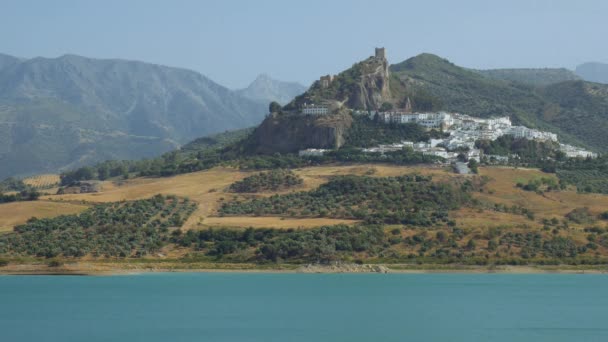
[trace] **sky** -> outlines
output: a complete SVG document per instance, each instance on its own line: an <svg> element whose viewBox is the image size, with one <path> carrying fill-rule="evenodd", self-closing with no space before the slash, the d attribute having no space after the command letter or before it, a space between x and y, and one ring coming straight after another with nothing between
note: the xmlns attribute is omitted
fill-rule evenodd
<svg viewBox="0 0 608 342"><path fill-rule="evenodd" d="M589 61L608 62L608 45L605 40L608 30L608 0L553 1L519 0L400 1L384 0L190 0L94 0L0 0L0 53L27 58L38 57L57 57L67 53L97 58L122 58L192 69L229 88L245 88L259 73L266 73L277 79L309 84L323 74L336 73L373 54L374 47L386 47L389 62L397 63L423 52L435 53L458 65L472 68L563 67L574 69L578 64Z"/></svg>

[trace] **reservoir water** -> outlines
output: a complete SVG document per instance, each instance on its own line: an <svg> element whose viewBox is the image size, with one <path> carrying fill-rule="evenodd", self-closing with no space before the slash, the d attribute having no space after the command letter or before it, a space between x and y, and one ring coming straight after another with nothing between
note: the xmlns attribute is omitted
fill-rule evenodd
<svg viewBox="0 0 608 342"><path fill-rule="evenodd" d="M101 277L63 276L0 276L0 341L63 341L126 341L357 341L552 341L608 341L608 275L420 274L280 274L172 273Z"/></svg>

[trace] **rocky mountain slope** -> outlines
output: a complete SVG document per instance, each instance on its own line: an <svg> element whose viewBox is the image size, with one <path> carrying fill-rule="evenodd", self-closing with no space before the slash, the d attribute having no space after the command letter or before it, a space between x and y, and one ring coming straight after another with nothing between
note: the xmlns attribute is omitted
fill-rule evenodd
<svg viewBox="0 0 608 342"><path fill-rule="evenodd" d="M307 87L304 86L296 82L287 82L275 80L266 74L261 74L246 88L237 91L239 94L247 98L267 104L273 101L275 101L283 105L287 103L299 95L306 91Z"/></svg>
<svg viewBox="0 0 608 342"><path fill-rule="evenodd" d="M304 93L296 98L286 106L286 109L296 109L301 107L305 103L317 103L324 100L328 100L337 101L352 109L371 110L380 108L384 102L390 102L392 99L390 87L390 78L388 61L383 57L377 57L373 56L357 63L350 68L334 76L329 76L330 80L325 84L321 80L317 81Z"/></svg>
<svg viewBox="0 0 608 342"><path fill-rule="evenodd" d="M260 122L267 111L267 105L247 98L212 81L197 72L133 61L94 59L71 55L54 58L36 58L25 60L0 54L0 177L37 172L45 172L87 164L107 159L130 159L154 156L174 148L195 138L222 131L252 126Z"/></svg>
<svg viewBox="0 0 608 342"><path fill-rule="evenodd" d="M583 79L590 82L594 82L608 84L608 64L604 63L594 62L585 63L577 66L575 73Z"/></svg>
<svg viewBox="0 0 608 342"><path fill-rule="evenodd" d="M283 153L297 153L299 150L309 148L318 148L331 149L341 147L345 141L345 136L352 124L352 118L350 114L345 113L323 116L315 116L292 114L285 114L273 113L262 122L262 124L255 129L252 134L245 142L245 146L253 153L271 154L276 152Z"/></svg>
<svg viewBox="0 0 608 342"><path fill-rule="evenodd" d="M250 137L244 143L250 152L270 154L277 152L282 153L297 153L300 149L313 148L320 148L327 149L340 148L345 142L347 134L352 124L352 118L346 109L378 110L384 103L393 101L390 88L389 62L382 56L375 55L357 63L353 67L333 76L325 76L311 86L308 90L285 106L284 111L273 113L264 120L260 126L255 129ZM301 107L305 104L319 104L325 101L332 102L332 115L312 116L299 114Z"/></svg>

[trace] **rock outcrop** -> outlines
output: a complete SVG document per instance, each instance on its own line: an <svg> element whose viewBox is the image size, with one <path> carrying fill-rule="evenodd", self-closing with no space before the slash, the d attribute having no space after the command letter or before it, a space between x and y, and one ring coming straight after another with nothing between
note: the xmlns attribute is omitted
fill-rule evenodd
<svg viewBox="0 0 608 342"><path fill-rule="evenodd" d="M352 124L352 117L347 113L341 113L332 115L316 116L293 114L274 114L266 118L259 127L255 129L248 142L248 148L252 149L254 153L268 154L277 152L282 153L295 153L302 149L313 148L333 149L341 147L344 143L345 135Z"/></svg>
<svg viewBox="0 0 608 342"><path fill-rule="evenodd" d="M391 102L390 82L389 65L386 59L371 58L362 62L362 69L366 71L361 76L355 87L356 91L353 91L348 97L347 102L348 108L359 108L365 110L372 110L379 109L384 102Z"/></svg>
<svg viewBox="0 0 608 342"><path fill-rule="evenodd" d="M377 110L386 102L393 103L395 102L391 93L389 64L383 53L377 54L355 64L350 68L334 76L328 75L322 77L317 81L304 93L284 107L288 110L298 110L305 104L316 103L320 103L328 101L335 101L343 104L352 109L369 110Z"/></svg>

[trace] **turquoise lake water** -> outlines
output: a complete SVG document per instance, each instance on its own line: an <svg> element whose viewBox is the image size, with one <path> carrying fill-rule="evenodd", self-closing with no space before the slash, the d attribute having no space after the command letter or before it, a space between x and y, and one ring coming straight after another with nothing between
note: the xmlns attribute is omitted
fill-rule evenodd
<svg viewBox="0 0 608 342"><path fill-rule="evenodd" d="M0 341L129 341L463 341L577 341L608 341L608 275L406 274L377 275L373 274L197 274L181 273L102 277L58 276L0 276Z"/></svg>

